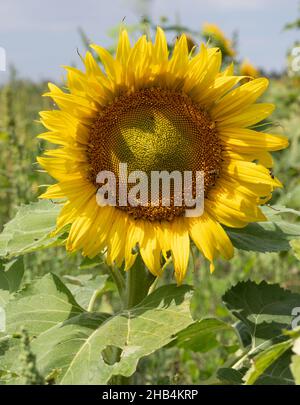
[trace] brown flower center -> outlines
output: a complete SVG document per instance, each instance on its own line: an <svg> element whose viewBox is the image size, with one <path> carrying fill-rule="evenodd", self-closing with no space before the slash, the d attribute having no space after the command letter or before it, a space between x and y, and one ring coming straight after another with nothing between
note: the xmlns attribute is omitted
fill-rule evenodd
<svg viewBox="0 0 300 405"><path fill-rule="evenodd" d="M143 171L148 175L149 183L149 198L147 206L120 206L118 191L116 196L118 208L126 211L135 217L150 220L171 220L175 217L183 215L186 209L185 205L177 206L174 202L174 184L171 184L170 206L164 206L160 197L158 206L154 206L150 201L151 171L179 171L182 175L186 171L193 172L192 190L195 195L195 180L196 172L202 172L204 176L204 195L214 185L220 169L222 149L214 124L207 113L198 106L187 96L181 93L157 88L148 88L121 96L99 113L91 126L89 144L87 154L90 165L89 178L95 184L98 173L105 170L115 173L118 185L122 179L120 178L119 163L127 163L128 173L135 171ZM128 184L128 190L134 185Z"/></svg>

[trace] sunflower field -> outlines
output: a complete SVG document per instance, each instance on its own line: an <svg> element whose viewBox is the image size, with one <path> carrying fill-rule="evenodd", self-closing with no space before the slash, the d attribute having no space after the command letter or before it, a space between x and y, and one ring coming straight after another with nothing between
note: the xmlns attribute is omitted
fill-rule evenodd
<svg viewBox="0 0 300 405"><path fill-rule="evenodd" d="M0 385L300 385L300 61L297 53L287 50L287 66L284 72L272 75L262 71L248 60L241 60L234 40L229 39L218 25L204 22L198 33L164 17L158 22L146 17L133 27L124 23L113 29L112 46L108 49L87 40L83 31L80 35L87 52L78 55L76 66L65 67L65 80L59 83L34 82L20 78L12 66L9 79L0 88ZM138 203L122 203L121 187L123 180L120 163L126 163L130 172L141 170L148 175L154 171L203 172L203 211L200 216L185 216L188 205L176 206L174 188L168 205L164 205L160 194L155 205L149 198L148 189L138 189ZM97 199L99 189L98 172L109 171L116 175L115 206L102 204ZM191 176L189 182L194 196L198 180ZM139 204L145 190L147 205ZM299 19L287 28L300 28Z"/></svg>

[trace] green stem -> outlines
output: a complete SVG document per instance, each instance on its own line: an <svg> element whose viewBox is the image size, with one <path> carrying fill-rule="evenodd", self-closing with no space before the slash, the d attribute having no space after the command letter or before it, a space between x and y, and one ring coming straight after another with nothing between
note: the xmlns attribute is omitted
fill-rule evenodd
<svg viewBox="0 0 300 405"><path fill-rule="evenodd" d="M145 266L139 253L135 263L127 273L126 282L126 289L125 308L129 309L135 306L141 302L148 294L150 288L155 278L145 267Z"/></svg>

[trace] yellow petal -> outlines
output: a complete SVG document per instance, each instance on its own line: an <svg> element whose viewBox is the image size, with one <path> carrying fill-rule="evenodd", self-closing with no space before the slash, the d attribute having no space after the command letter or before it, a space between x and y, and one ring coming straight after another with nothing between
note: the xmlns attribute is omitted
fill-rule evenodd
<svg viewBox="0 0 300 405"><path fill-rule="evenodd" d="M269 83L267 79L263 78L259 78L249 82L243 85L232 91L226 95L212 108L210 112L212 119L219 121L241 112L247 107L254 103L262 94L266 89Z"/></svg>
<svg viewBox="0 0 300 405"><path fill-rule="evenodd" d="M107 261L110 266L115 262L120 267L123 261L125 254L125 245L127 226L127 215L121 211L116 212L115 218L110 230L108 240L108 248Z"/></svg>
<svg viewBox="0 0 300 405"><path fill-rule="evenodd" d="M194 242L198 248L203 254L211 263L210 269L213 271L214 267L213 263L214 259L220 255L224 258L228 260L233 256L234 252L232 244L228 236L220 224L214 220L205 212L203 215L197 218L188 218L187 222L189 226L189 233Z"/></svg>
<svg viewBox="0 0 300 405"><path fill-rule="evenodd" d="M86 195L87 194L91 195L96 193L96 189L94 185L90 183L87 179L81 177L81 175L65 181L60 182L56 184L49 186L46 192L39 196L39 198L46 199L67 198L72 200L78 197L82 196L82 190L84 190Z"/></svg>
<svg viewBox="0 0 300 405"><path fill-rule="evenodd" d="M169 71L176 76L178 76L182 74L184 70L187 66L189 61L188 56L188 48L186 36L183 34L177 40L175 44L174 49L172 56L170 60Z"/></svg>
<svg viewBox="0 0 300 405"><path fill-rule="evenodd" d="M278 180L272 178L268 169L267 169L261 165L250 162L234 160L232 160L228 163L223 165L222 170L224 172L238 180L240 179L245 182L250 183L256 183L269 184L276 188L282 186Z"/></svg>
<svg viewBox="0 0 300 405"><path fill-rule="evenodd" d="M117 211L115 207L107 206L99 207L96 218L90 228L87 236L85 245L83 247L83 251L84 255L92 258L98 254L108 243L109 233L117 215Z"/></svg>
<svg viewBox="0 0 300 405"><path fill-rule="evenodd" d="M190 244L188 231L185 217L174 220L171 224L169 235L173 261L176 280L179 285L181 284L185 276L187 270L190 252Z"/></svg>
<svg viewBox="0 0 300 405"><path fill-rule="evenodd" d="M248 129L236 128L225 128L219 131L220 138L224 141L226 146L228 145L232 147L238 151L244 150L248 153L254 152L263 149L273 151L275 151L286 148L288 145L288 139L283 136L275 134L269 134Z"/></svg>
<svg viewBox="0 0 300 405"><path fill-rule="evenodd" d="M212 49L207 49L207 65L202 76L194 87L189 92L190 96L197 101L198 96L211 86L215 79L220 69L222 60L221 53L218 48Z"/></svg>
<svg viewBox="0 0 300 405"><path fill-rule="evenodd" d="M116 55L116 59L121 63L119 64L126 64L128 60L131 48L130 43L130 42L127 31L124 29L122 29L119 38Z"/></svg>
<svg viewBox="0 0 300 405"><path fill-rule="evenodd" d="M53 84L49 83L50 92L44 94L44 96L51 97L60 108L61 109L66 111L75 117L83 120L84 118L89 119L93 117L97 109L93 103L88 100L84 97L72 94L64 93L63 91Z"/></svg>
<svg viewBox="0 0 300 405"><path fill-rule="evenodd" d="M158 63L163 64L167 62L168 60L168 47L165 35L163 30L159 27L157 27L156 36L154 46L153 55L154 63Z"/></svg>
<svg viewBox="0 0 300 405"><path fill-rule="evenodd" d="M121 66L118 60L115 60L111 54L104 48L95 44L92 44L91 47L97 53L103 64L106 72L109 78L117 83L121 82L120 81L121 75Z"/></svg>
<svg viewBox="0 0 300 405"><path fill-rule="evenodd" d="M261 121L270 115L274 111L275 105L268 103L260 103L258 104L254 104L248 107L241 112L236 112L236 114L231 116L228 118L224 117L223 121L217 121L217 125L220 130L226 127L248 127L253 125Z"/></svg>
<svg viewBox="0 0 300 405"><path fill-rule="evenodd" d="M236 76L218 76L208 88L198 92L193 96L194 100L203 106L205 106L208 108L217 100L219 99L233 87L238 84L242 77Z"/></svg>
<svg viewBox="0 0 300 405"><path fill-rule="evenodd" d="M85 57L84 62L86 70L87 75L88 77L92 76L103 79L105 76L97 62L95 60L91 52L87 51Z"/></svg>
<svg viewBox="0 0 300 405"><path fill-rule="evenodd" d="M98 213L99 207L94 196L92 196L88 201L84 207L84 208L78 217L74 221L72 224L67 241L67 246L66 244L67 249L71 251L80 249L85 243L85 239L90 227L93 223Z"/></svg>
<svg viewBox="0 0 300 405"><path fill-rule="evenodd" d="M143 241L140 242L140 253L145 264L151 273L156 276L161 276L161 266L160 253L161 249L160 248L156 230L155 225L147 221L143 221L144 232L143 230L144 236Z"/></svg>

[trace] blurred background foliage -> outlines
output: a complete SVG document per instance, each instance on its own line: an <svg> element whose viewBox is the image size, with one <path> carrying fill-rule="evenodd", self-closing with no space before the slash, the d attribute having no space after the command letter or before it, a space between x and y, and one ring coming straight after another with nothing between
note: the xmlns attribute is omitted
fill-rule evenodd
<svg viewBox="0 0 300 405"><path fill-rule="evenodd" d="M52 108L50 100L40 96L47 90L47 83L37 83L19 78L16 70L11 66L9 81L0 88L0 232L5 223L15 215L17 206L36 200L44 186L52 182L48 175L42 172L35 162L36 156L41 154L47 145L35 136L43 130L38 121L38 112ZM276 282L295 291L300 292L300 264L293 252L275 253L266 254L237 251L234 259L229 262L217 261L215 274L210 275L208 263L194 250L194 258L186 282L195 286L195 293L192 310L197 317L213 315L225 318L230 315L222 303L221 297L227 289L235 283L250 278L258 282L264 280L274 283ZM286 134L290 141L289 149L274 154L275 164L275 173L284 184L284 188L274 194L271 204L279 204L300 210L300 80L298 75L288 75L288 55L287 58L287 71L271 73L260 72L270 77L271 81L265 100L276 104L277 108L272 117L272 128L267 130ZM155 384L170 383L193 384L210 378L214 371L225 363L228 358L237 348L231 334L220 336L223 344L208 353L198 353L176 348L158 352L141 361L134 381L139 384ZM148 1L134 1L142 18L138 24L125 27L129 30L132 40L142 33L153 35L156 25L160 25L167 33L170 47L174 45L175 39L183 32L189 37L190 52L195 52L201 39L211 46L218 46L222 48L225 66L234 60L236 73L243 72L243 64L238 55L238 34L229 40L218 27L206 24L196 32L180 24L180 19L174 22L163 16L157 21L152 21L147 14ZM25 256L25 277L27 281L51 271L61 276L69 275L90 274L95 275L101 273L101 266L87 265L78 254L67 254L63 248L55 248ZM107 312L111 312L118 304L115 291L111 288L102 304ZM112 40L110 51L114 52L120 26L126 24L126 20L108 33ZM90 40L87 34L79 30L82 41L88 47ZM286 25L287 29L296 28L300 29L300 19ZM172 266L164 272L167 280L172 281ZM259 74L257 67L253 66L252 75ZM286 214L291 221L296 221L297 217Z"/></svg>

